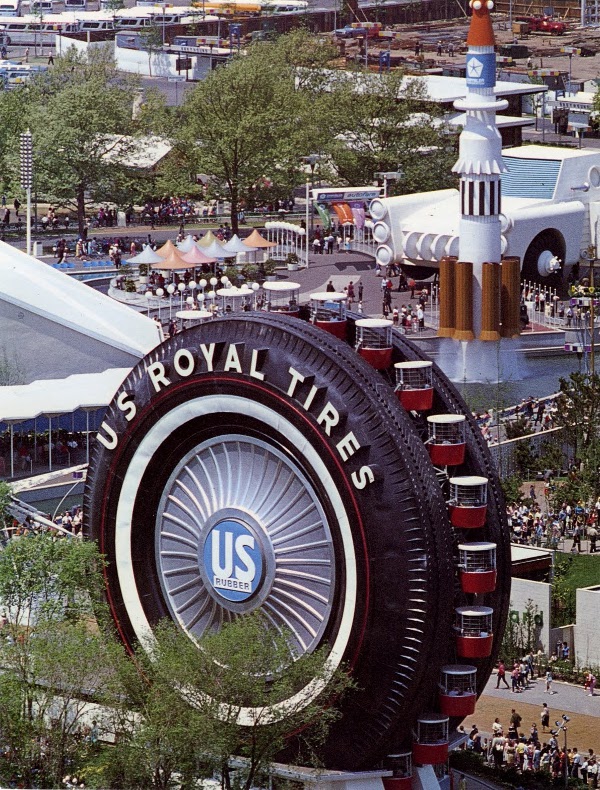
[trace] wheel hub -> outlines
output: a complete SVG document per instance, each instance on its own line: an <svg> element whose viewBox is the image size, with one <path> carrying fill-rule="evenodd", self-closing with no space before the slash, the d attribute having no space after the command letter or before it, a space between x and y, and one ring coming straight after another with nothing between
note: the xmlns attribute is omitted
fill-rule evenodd
<svg viewBox="0 0 600 790"><path fill-rule="evenodd" d="M551 275L560 270L561 266L561 260L550 250L544 250L538 258L538 270L540 275L545 277Z"/></svg>
<svg viewBox="0 0 600 790"><path fill-rule="evenodd" d="M331 532L317 491L292 458L262 438L238 435L219 435L200 444L184 456L174 469L163 491L155 526L155 551L163 595L171 614L193 639L235 617L260 607L273 627L292 633L292 653L299 655L316 647L328 623L333 604L335 581L335 560Z"/></svg>

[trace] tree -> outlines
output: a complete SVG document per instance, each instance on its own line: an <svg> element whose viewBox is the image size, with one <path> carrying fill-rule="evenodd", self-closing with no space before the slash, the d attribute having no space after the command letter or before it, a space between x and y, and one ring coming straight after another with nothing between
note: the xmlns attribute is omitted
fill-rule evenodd
<svg viewBox="0 0 600 790"><path fill-rule="evenodd" d="M30 107L27 114L34 141L34 167L38 191L50 202L71 207L76 211L79 233L84 232L86 203L110 200L115 191L123 189L122 181L132 176L114 158L115 149L123 159L133 149L134 140L128 136L136 132L132 116L132 97L137 84L136 79L117 71L112 57L104 49L91 51L87 56L77 55L72 51L58 60L54 69L40 76L29 90Z"/></svg>
<svg viewBox="0 0 600 790"><path fill-rule="evenodd" d="M403 177L394 188L403 193L455 186L456 179L450 172L456 158L456 136L447 134L440 119L440 112L427 100L427 96L420 81L405 78L403 72L396 71L379 75L369 74L359 78L366 89L357 94L355 77L337 84L333 105L337 130L328 148L337 177L354 186L372 182L376 172L402 171Z"/></svg>
<svg viewBox="0 0 600 790"><path fill-rule="evenodd" d="M149 76L152 77L152 62L158 52L162 51L163 45L163 31L155 23L141 30L139 34L142 49L146 51L148 55Z"/></svg>
<svg viewBox="0 0 600 790"><path fill-rule="evenodd" d="M308 764L318 764L318 749L332 724L340 715L336 702L352 685L351 679L341 670L331 671L323 651L294 660L287 637L269 630L259 612L227 623L219 633L205 635L198 646L172 624L162 624L157 628L151 649L152 657L142 650L137 657L142 672L125 683L130 695L127 710L138 709L141 719L139 726L121 724L120 729L127 734L120 738L113 766L124 787L141 781L140 773L152 778L152 787L167 788L175 769L190 783L195 779L218 771L224 790L230 790L234 783L241 790L249 790L265 774L276 757L289 742L289 734L294 733L294 747L289 756ZM322 692L311 697L310 692L323 686Z"/></svg>
<svg viewBox="0 0 600 790"><path fill-rule="evenodd" d="M3 611L0 645L0 736L8 751L0 766L0 783L18 781L27 786L58 786L67 769L79 769L84 763L93 744L82 736L87 699L92 696L99 702L112 705L120 698L114 670L123 659L123 651L112 638L104 617L96 618L103 609L100 603L101 576L99 570L102 564L94 544L71 539L56 539L47 533L12 539L0 553L0 605Z"/></svg>
<svg viewBox="0 0 600 790"><path fill-rule="evenodd" d="M302 156L322 146L327 135L328 103L318 84L319 67L334 56L335 51L303 31L295 31L273 42L260 42L253 44L246 55L235 56L226 67L216 69L193 90L188 93L180 115L181 123L174 135L182 150L188 151L196 172L203 172L211 177L215 189L224 191L231 205L231 225L237 231L240 202L244 199L251 201L258 186L266 181L279 184L289 191L298 182Z"/></svg>
<svg viewBox="0 0 600 790"><path fill-rule="evenodd" d="M570 502L581 500L585 503L591 503L600 493L600 376L595 373L591 374L576 372L571 374L568 379L561 378L555 418L555 424L564 428L563 433L565 442L570 445L579 468L563 486L558 486L554 497L558 499L567 495Z"/></svg>

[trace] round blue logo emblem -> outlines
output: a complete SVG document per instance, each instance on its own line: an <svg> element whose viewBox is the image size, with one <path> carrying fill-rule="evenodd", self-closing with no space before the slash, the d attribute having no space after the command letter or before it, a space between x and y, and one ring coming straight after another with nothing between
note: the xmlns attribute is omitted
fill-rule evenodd
<svg viewBox="0 0 600 790"><path fill-rule="evenodd" d="M263 558L261 548L255 534L247 527L234 519L226 519L216 524L209 532L204 543L203 556L204 565L209 582L218 595L230 601L241 602L251 597L259 587L263 573Z"/></svg>

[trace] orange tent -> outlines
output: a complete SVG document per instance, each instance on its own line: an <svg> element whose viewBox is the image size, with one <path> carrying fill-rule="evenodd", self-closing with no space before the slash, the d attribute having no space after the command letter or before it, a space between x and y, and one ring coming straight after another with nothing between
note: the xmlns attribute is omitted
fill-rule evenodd
<svg viewBox="0 0 600 790"><path fill-rule="evenodd" d="M276 243L265 240L255 228L250 235L242 241L246 244L250 246L264 249L273 247L277 246Z"/></svg>
<svg viewBox="0 0 600 790"><path fill-rule="evenodd" d="M173 244L174 251L165 258L162 263L158 263L154 264L153 269L160 271L184 271L190 267L190 264L185 261L176 251L176 249Z"/></svg>
<svg viewBox="0 0 600 790"><path fill-rule="evenodd" d="M173 243L171 240L167 240L167 241L163 246L159 248L156 252L161 258L165 259L174 254L175 254L181 257L181 253ZM160 268L160 264L155 264L155 268Z"/></svg>

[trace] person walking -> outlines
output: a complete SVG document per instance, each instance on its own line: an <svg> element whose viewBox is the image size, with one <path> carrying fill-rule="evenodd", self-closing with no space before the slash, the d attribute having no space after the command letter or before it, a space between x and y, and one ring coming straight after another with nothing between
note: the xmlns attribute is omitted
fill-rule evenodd
<svg viewBox="0 0 600 790"><path fill-rule="evenodd" d="M598 531L596 527L592 525L587 530L587 535L589 539L590 543L589 548L589 553L596 553L596 546L598 534Z"/></svg>
<svg viewBox="0 0 600 790"><path fill-rule="evenodd" d="M357 288L358 292L358 301L361 302L363 301L363 293L364 287L362 281L359 281Z"/></svg>
<svg viewBox="0 0 600 790"><path fill-rule="evenodd" d="M552 672L549 668L546 673L546 688L544 693L546 693L553 694L552 687L553 677Z"/></svg>
<svg viewBox="0 0 600 790"><path fill-rule="evenodd" d="M545 733L549 727L550 716L550 712L547 703L543 703L540 713L542 732Z"/></svg>
<svg viewBox="0 0 600 790"><path fill-rule="evenodd" d="M594 692L596 683L596 677L590 671L586 677L584 688L588 691L588 696L595 696Z"/></svg>
<svg viewBox="0 0 600 790"><path fill-rule="evenodd" d="M350 281L347 287L347 301L348 307L351 307L353 302L355 298L355 291L353 281Z"/></svg>
<svg viewBox="0 0 600 790"><path fill-rule="evenodd" d="M581 528L579 524L576 524L573 533L573 542L572 551L574 554L576 550L578 554L581 553Z"/></svg>
<svg viewBox="0 0 600 790"><path fill-rule="evenodd" d="M500 683L503 682L506 688L511 689L506 679L506 672L505 665L503 660L499 660L498 664L497 675L497 684L496 686L497 690L500 686Z"/></svg>

